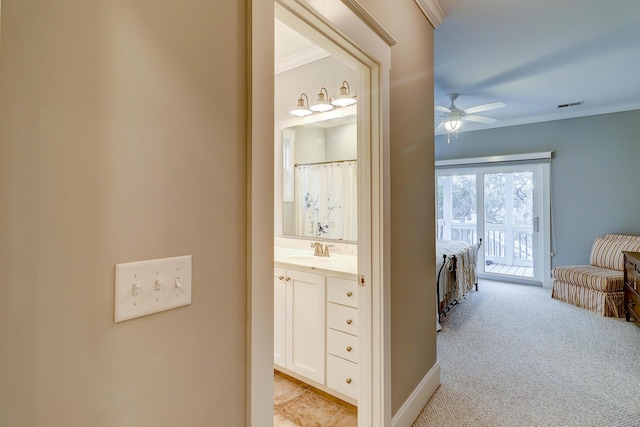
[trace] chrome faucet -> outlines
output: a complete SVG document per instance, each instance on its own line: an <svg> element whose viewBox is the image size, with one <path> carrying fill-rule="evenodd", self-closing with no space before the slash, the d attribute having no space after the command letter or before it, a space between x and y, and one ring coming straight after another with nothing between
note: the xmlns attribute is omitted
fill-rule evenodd
<svg viewBox="0 0 640 427"><path fill-rule="evenodd" d="M329 255L325 255L323 251L323 245L319 242L313 242L312 244L311 242L311 247L314 248L314 256L318 256L320 257L327 256Z"/></svg>

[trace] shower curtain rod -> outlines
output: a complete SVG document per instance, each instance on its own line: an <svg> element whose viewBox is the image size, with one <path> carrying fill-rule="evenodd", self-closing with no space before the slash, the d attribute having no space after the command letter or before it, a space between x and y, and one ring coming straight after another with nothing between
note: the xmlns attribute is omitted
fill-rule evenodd
<svg viewBox="0 0 640 427"><path fill-rule="evenodd" d="M303 166L318 165L336 163L355 162L357 162L356 158L352 160L347 160L331 161L319 162L311 163L295 164L294 167Z"/></svg>

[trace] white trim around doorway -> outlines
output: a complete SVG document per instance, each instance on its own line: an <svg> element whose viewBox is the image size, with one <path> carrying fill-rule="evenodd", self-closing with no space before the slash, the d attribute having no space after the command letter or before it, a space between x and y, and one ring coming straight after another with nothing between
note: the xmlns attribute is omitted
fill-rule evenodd
<svg viewBox="0 0 640 427"><path fill-rule="evenodd" d="M273 307L263 301L273 301L273 288L270 284L273 266L273 144L265 144L264 135L273 135L273 27L276 8L279 19L283 16L292 18L291 23L312 39L320 35L322 47L349 63L357 64L359 103L368 113L358 115L358 159L365 172L359 175L358 187L370 189L358 193L358 205L363 208L359 222L358 272L364 277L365 285L360 295L359 321L362 328L361 342L363 361L360 366L361 388L359 398L358 423L360 427L387 427L391 424L390 372L389 261L388 218L383 213L389 211L389 88L390 46L340 0L324 0L320 2L297 0L278 0L274 3L252 0L249 13L251 20L249 75L250 81L248 147L248 265L248 363L247 382L248 386L247 425L254 427L269 426L273 419ZM267 209L272 213L260 217ZM316 2L319 9L312 7Z"/></svg>
<svg viewBox="0 0 640 427"><path fill-rule="evenodd" d="M479 278L498 280L507 280L514 283L541 285L546 288L551 288L551 259L552 253L551 244L552 238L551 209L550 164L553 151L544 153L533 153L440 161L436 162L436 175L475 175L479 177L487 173L496 173L501 171L514 172L524 168L532 171L538 181L538 185L534 193L534 203L536 215L539 219L539 233L535 233L537 252L534 263L535 279L521 277L498 275L485 272L479 272ZM484 223L484 214L482 209L484 205L482 181L477 179L476 186L477 220L478 224ZM484 265L484 250L479 255L479 263ZM481 232L480 234L486 246L486 240Z"/></svg>

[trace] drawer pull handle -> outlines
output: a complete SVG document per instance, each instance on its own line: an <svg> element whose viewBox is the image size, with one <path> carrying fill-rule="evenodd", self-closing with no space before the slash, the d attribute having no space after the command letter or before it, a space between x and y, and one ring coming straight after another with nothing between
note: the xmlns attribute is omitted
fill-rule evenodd
<svg viewBox="0 0 640 427"><path fill-rule="evenodd" d="M347 292L347 297L350 297L354 294L352 292Z"/></svg>
<svg viewBox="0 0 640 427"><path fill-rule="evenodd" d="M629 304L628 302L629 307L633 308L635 305L635 301L631 300L629 300Z"/></svg>
<svg viewBox="0 0 640 427"><path fill-rule="evenodd" d="M290 281L291 279L292 278L288 277L287 276L286 281Z"/></svg>
<svg viewBox="0 0 640 427"><path fill-rule="evenodd" d="M351 352L352 351L352 347L351 346L347 346L346 349L347 352Z"/></svg>
<svg viewBox="0 0 640 427"><path fill-rule="evenodd" d="M347 378L346 381L347 384L351 384L352 380L351 378Z"/></svg>
<svg viewBox="0 0 640 427"><path fill-rule="evenodd" d="M350 319L349 319L345 322L349 325L351 325L353 321Z"/></svg>
<svg viewBox="0 0 640 427"><path fill-rule="evenodd" d="M279 278L278 276L279 280L282 280L280 281L284 280L284 276L279 276Z"/></svg>

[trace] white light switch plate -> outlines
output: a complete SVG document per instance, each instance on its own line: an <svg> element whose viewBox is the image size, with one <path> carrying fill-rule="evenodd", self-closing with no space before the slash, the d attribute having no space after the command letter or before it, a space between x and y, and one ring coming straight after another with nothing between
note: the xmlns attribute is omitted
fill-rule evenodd
<svg viewBox="0 0 640 427"><path fill-rule="evenodd" d="M116 264L115 279L115 296L114 323L182 306L191 304L191 255L135 262Z"/></svg>

